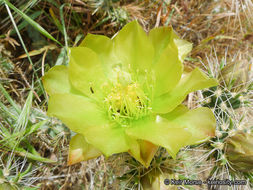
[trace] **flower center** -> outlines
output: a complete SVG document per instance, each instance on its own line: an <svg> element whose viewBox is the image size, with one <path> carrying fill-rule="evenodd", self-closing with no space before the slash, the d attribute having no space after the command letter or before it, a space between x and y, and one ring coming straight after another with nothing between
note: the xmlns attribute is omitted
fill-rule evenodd
<svg viewBox="0 0 253 190"><path fill-rule="evenodd" d="M150 100L141 87L137 82L133 82L129 74L127 73L123 73L122 71L118 71L115 79L115 76L111 84L112 85L105 85L104 88L107 92L104 99L106 107L108 111L109 118L117 122L123 126L128 125L131 120L136 120L150 113L151 111L151 105Z"/></svg>

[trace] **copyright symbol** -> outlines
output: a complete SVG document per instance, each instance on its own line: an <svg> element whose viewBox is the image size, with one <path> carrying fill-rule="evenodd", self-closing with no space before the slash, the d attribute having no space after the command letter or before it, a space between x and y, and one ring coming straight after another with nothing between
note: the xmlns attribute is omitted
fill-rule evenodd
<svg viewBox="0 0 253 190"><path fill-rule="evenodd" d="M169 179L165 179L164 182L165 185L169 185L170 184L170 180Z"/></svg>

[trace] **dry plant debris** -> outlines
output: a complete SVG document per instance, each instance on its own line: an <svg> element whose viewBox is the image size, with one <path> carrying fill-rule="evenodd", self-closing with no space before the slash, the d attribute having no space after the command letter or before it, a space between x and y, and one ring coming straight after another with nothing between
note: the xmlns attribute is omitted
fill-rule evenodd
<svg viewBox="0 0 253 190"><path fill-rule="evenodd" d="M253 11L253 4L251 0L224 0L220 1L192 0L98 0L56 0L40 1L30 0L26 1L2 0L0 4L0 120L0 189L113 189L142 189L141 183L150 180L154 182L157 176L164 172L163 178L188 179L199 179L204 181L208 178L231 179L247 179L247 186L231 186L230 189L252 189L253 173L238 171L232 167L225 149L230 138L236 135L238 130L252 134L253 118L252 106L253 100L252 77ZM77 46L87 33L102 34L111 37L116 33L127 23L137 19L147 32L154 27L171 25L180 37L193 43L193 50L185 62L185 71L188 72L197 66L202 67L203 71L219 80L221 84L215 89L209 89L190 94L184 102L190 108L201 106L211 107L216 115L217 123L216 137L211 142L195 147L187 147L181 150L177 160L172 160L168 154L162 149L158 152L150 167L146 169L142 167L134 160L126 154L115 155L108 159L102 157L72 166L67 166L67 158L68 144L72 133L60 121L46 116L48 96L40 84L40 77L53 66L67 64L66 47ZM22 14L26 14L32 20L47 31L59 44L51 39L40 30L32 25ZM35 152L42 158L58 162L48 163L29 157L28 152ZM182 189L207 189L206 185L200 186L176 186ZM7 2L11 3L20 10L21 14L8 6ZM213 186L212 189L227 189L227 186ZM162 181L160 185L162 190L168 188ZM13 143L6 144L10 138ZM19 126L19 130L15 130L15 126ZM20 151L17 147L24 149Z"/></svg>

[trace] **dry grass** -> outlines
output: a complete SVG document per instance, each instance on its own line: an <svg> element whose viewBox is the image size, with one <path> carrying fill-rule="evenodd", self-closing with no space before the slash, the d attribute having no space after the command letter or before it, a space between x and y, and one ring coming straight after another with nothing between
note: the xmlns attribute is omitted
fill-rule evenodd
<svg viewBox="0 0 253 190"><path fill-rule="evenodd" d="M159 26L171 25L180 36L194 44L193 50L185 63L186 71L198 66L202 67L206 72L209 68L217 78L220 74L219 65L224 62L226 64L237 62L249 65L248 72L252 72L253 14L253 3L249 0L223 0L219 1L191 0L170 1L146 0L140 1L124 0L110 4L109 8L100 0L65 0L66 4L63 9L63 15L70 46L78 44L87 33L102 34L111 37L125 24L130 21L136 19L143 25L146 31ZM35 182L31 185L41 185L41 189L127 189L121 184L125 181L116 178L123 176L129 169L126 160L131 159L124 154L120 156L114 156L107 160L103 157L67 167L67 151L71 132L58 121L50 120L50 127L38 131L29 137L30 141L42 156L58 160L57 164L36 164L37 170L33 176ZM1 15L0 40L0 62L8 64L0 66L0 81L14 100L20 105L24 105L26 97L34 82L34 72L30 63L26 58L17 58L25 53L15 33L10 35L9 31L13 29L4 6L0 6ZM192 155L186 157L180 153L177 171L190 178L194 174L196 179L206 179L213 168L212 160L206 161L207 156L200 152L211 153L207 150L202 150L203 146L196 149L187 148L185 154ZM35 20L64 45L64 35L57 24L56 19L61 23L59 8L47 1L41 1L37 3L26 5L34 11L44 10ZM43 51L32 57L35 69L38 74L38 78L42 76L44 72L54 65L61 50L58 45L53 48ZM42 49L53 43L27 27L20 30L22 36L29 51ZM40 110L41 117L46 117L46 99L36 83L35 86L33 108ZM245 113L244 126L252 126L252 112L249 108L245 107L236 111L236 116ZM190 95L187 100L188 107L199 106L198 102L202 95L198 92ZM15 15L15 22L20 24L22 20L20 16ZM8 106L8 102L0 95L1 101ZM248 99L252 99L252 90L248 95ZM55 0L56 4L62 4L60 0ZM15 2L17 7L23 4ZM54 130L54 126L58 126L59 130ZM123 168L117 166L123 163ZM252 74L249 83L252 82ZM199 163L200 167L195 168ZM131 187L138 188L138 185ZM194 161L192 165L188 164ZM0 117L0 121L4 119Z"/></svg>

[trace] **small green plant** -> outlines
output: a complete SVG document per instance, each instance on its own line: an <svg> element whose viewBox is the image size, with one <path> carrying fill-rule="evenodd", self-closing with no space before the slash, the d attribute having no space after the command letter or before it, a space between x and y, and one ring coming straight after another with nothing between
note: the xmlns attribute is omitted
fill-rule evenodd
<svg viewBox="0 0 253 190"><path fill-rule="evenodd" d="M124 8L119 5L119 0L87 0L88 8L89 6L92 10L93 8L93 14L97 14L101 16L102 17L98 23L95 25L98 26L109 20L113 23L114 22L119 25L122 26L126 24L129 19L128 13L127 12Z"/></svg>
<svg viewBox="0 0 253 190"><path fill-rule="evenodd" d="M50 163L54 161L41 157L32 145L28 141L27 137L47 122L47 121L43 120L37 123L33 124L29 118L30 114L32 101L32 90L30 93L22 110L16 103L15 103L0 83L0 90L5 96L12 106L9 108L0 102L0 107L2 111L0 116L2 121L0 125L0 150L10 152L14 151L15 154L34 160L45 162L49 162Z"/></svg>
<svg viewBox="0 0 253 190"><path fill-rule="evenodd" d="M47 163L54 163L55 161L42 157L36 150L32 144L31 145L30 136L46 124L47 120L37 121L37 117L31 116L35 113L32 109L33 90L30 92L24 105L22 109L18 104L15 103L15 102L0 83L0 92L4 95L6 100L3 99L3 102L7 100L10 105L6 107L1 101L0 104L0 160L0 188L18 189L22 187L31 187L36 180L37 179L32 177L39 168L35 161Z"/></svg>

